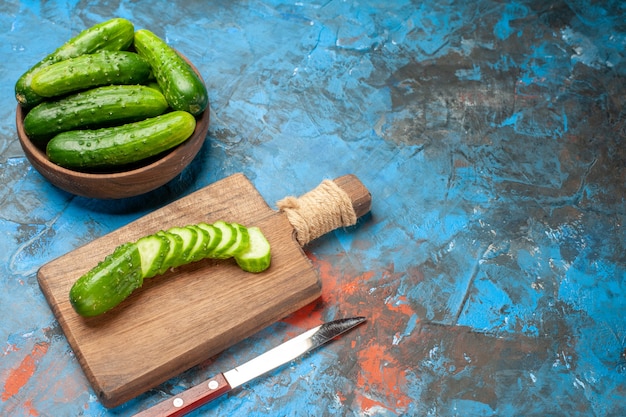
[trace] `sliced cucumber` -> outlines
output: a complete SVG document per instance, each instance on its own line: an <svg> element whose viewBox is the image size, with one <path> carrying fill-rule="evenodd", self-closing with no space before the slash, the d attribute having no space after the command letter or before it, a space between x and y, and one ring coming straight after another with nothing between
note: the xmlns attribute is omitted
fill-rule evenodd
<svg viewBox="0 0 626 417"><path fill-rule="evenodd" d="M208 254L207 248L210 242L210 237L209 233L205 230L201 228L196 225L189 225L184 227L193 229L197 236L196 242L189 255L190 262L194 262L205 258Z"/></svg>
<svg viewBox="0 0 626 417"><path fill-rule="evenodd" d="M170 248L169 249L170 242L168 238L157 233L152 235L146 236L141 238L136 242L139 252L141 260L141 269L143 278L150 278L158 274L165 259L169 252Z"/></svg>
<svg viewBox="0 0 626 417"><path fill-rule="evenodd" d="M186 227L173 227L167 230L168 233L173 233L178 235L182 238L183 242L183 246L180 253L176 254L172 267L180 266L185 264L191 262L191 253L195 245L198 238L198 234L196 230Z"/></svg>
<svg viewBox="0 0 626 417"><path fill-rule="evenodd" d="M247 228L240 224L219 221L212 224L204 223L170 228L142 237L135 242L131 242L120 245L100 263L77 280L70 290L70 301L76 312L84 316L92 316L101 314L111 309L123 301L135 289L141 286L144 279L165 273L167 270L205 258L214 258L218 259L233 258L242 270L254 273L262 272L270 266L271 259L270 244L258 227Z"/></svg>
<svg viewBox="0 0 626 417"><path fill-rule="evenodd" d="M197 224L198 227L204 230L209 234L210 240L207 246L206 251L206 257L210 257L214 250L219 244L222 238L222 234L221 229L211 224L202 222Z"/></svg>
<svg viewBox="0 0 626 417"><path fill-rule="evenodd" d="M271 261L271 255L270 244L262 232L258 227L251 227L247 229L249 234L249 248L243 253L234 257L236 262L242 270L249 272L256 273L261 272L269 268Z"/></svg>
<svg viewBox="0 0 626 417"><path fill-rule="evenodd" d="M156 233L165 237L169 240L169 250L165 257L159 270L159 274L163 274L173 266L176 259L178 255L182 252L183 244L183 240L180 235L163 231L160 231Z"/></svg>
<svg viewBox="0 0 626 417"><path fill-rule="evenodd" d="M235 240L232 245L224 250L223 256L228 258L237 256L247 251L250 245L250 240L249 233L248 229L240 224L236 223L230 223L234 227L236 233Z"/></svg>
<svg viewBox="0 0 626 417"><path fill-rule="evenodd" d="M211 258L220 259L225 259L229 257L226 253L229 248L233 245L236 240L236 235L237 231L235 227L231 224L224 221L218 221L212 224L221 231L221 238L218 244L209 255Z"/></svg>

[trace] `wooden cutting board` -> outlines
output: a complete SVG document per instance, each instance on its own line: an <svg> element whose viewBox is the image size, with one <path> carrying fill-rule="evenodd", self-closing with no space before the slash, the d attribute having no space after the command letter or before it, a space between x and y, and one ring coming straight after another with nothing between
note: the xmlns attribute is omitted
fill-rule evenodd
<svg viewBox="0 0 626 417"><path fill-rule="evenodd" d="M317 273L296 239L294 228L285 213L271 209L244 174L235 174L193 193L54 260L41 267L38 273L39 284L85 373L103 405L107 407L117 406L194 366L320 297L321 285ZM270 269L258 274L245 273L231 260L202 260L145 281L143 286L117 307L104 315L86 319L74 312L68 298L69 290L76 279L93 267L118 245L168 227L221 220L260 227L271 244L272 258ZM369 211L370 194L356 177L349 175L333 180L348 194L359 216Z"/></svg>

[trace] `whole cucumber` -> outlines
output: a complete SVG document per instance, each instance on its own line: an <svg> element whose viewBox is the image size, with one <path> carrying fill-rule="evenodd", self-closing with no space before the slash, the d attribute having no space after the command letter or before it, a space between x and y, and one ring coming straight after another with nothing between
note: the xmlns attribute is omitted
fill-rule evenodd
<svg viewBox="0 0 626 417"><path fill-rule="evenodd" d="M117 84L138 84L145 83L151 75L151 68L149 63L136 53L125 51L108 51L104 50L95 53L82 55L52 64L40 70L32 77L31 86L34 92L44 97L55 97L99 86Z"/></svg>
<svg viewBox="0 0 626 417"><path fill-rule="evenodd" d="M29 111L24 120L24 130L31 140L38 145L43 145L52 137L59 133L75 129L96 128L132 122L159 115L166 111L168 104L161 92L152 88L141 85L114 85L95 88L81 92L53 101L49 101L39 104Z"/></svg>
<svg viewBox="0 0 626 417"><path fill-rule="evenodd" d="M205 110L208 104L208 95L206 87L203 81L188 63L173 49L160 38L153 33L145 29L135 31L134 46L138 53L148 61L152 67L154 75L171 107L176 110L183 110L197 116Z"/></svg>
<svg viewBox="0 0 626 417"><path fill-rule="evenodd" d="M32 76L41 69L57 62L84 54L89 54L101 50L125 50L131 45L134 37L134 25L128 20L121 18L114 18L95 25L81 32L26 71L17 81L15 85L15 95L18 102L26 108L31 108L45 99L34 92L31 87Z"/></svg>
<svg viewBox="0 0 626 417"><path fill-rule="evenodd" d="M109 255L96 266L78 280L71 288L69 295L70 302L75 311L81 315L87 317L95 316L104 313L117 305L126 298L136 289L142 286L144 278L142 274L139 247L133 242L129 242L120 245Z"/></svg>
<svg viewBox="0 0 626 417"><path fill-rule="evenodd" d="M47 143L46 151L50 161L67 168L87 171L120 167L143 160L172 148L188 139L194 131L196 124L196 120L191 114L181 111L174 111L140 121L117 126L91 130L76 130L59 133Z"/></svg>

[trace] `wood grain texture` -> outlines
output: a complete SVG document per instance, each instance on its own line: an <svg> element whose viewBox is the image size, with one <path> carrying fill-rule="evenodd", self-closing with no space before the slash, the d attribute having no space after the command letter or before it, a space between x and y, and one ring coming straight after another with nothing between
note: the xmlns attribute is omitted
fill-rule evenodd
<svg viewBox="0 0 626 417"><path fill-rule="evenodd" d="M115 407L201 362L318 298L321 292L320 281L311 263L293 237L293 228L284 215L271 209L244 175L236 174L208 186L42 266L38 272L39 284L85 373L102 403L107 407ZM270 242L272 249L272 263L269 269L259 274L244 273L232 260L203 260L145 281L143 286L117 307L104 315L86 319L74 312L67 296L75 280L94 266L120 244L169 227L200 222L213 222L221 219L238 222L248 226L259 226Z"/></svg>
<svg viewBox="0 0 626 417"><path fill-rule="evenodd" d="M371 194L365 185L353 174L347 174L333 180L347 195L352 202L352 206L357 218L357 219L363 216L369 212L371 208Z"/></svg>

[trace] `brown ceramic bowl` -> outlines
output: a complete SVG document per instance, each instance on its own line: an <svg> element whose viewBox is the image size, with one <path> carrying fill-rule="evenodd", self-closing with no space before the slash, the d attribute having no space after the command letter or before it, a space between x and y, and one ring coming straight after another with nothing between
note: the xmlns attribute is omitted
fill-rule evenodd
<svg viewBox="0 0 626 417"><path fill-rule="evenodd" d="M93 173L81 172L61 167L51 162L48 158L44 150L38 147L29 139L24 130L23 121L26 113L19 103L16 112L16 123L19 140L27 158L36 170L49 181L59 188L76 195L92 198L103 199L118 199L136 196L149 192L167 183L179 174L195 157L204 143L208 129L210 112L209 107L197 118L196 127L191 137L178 146L143 165L134 167L126 171L106 173Z"/></svg>

